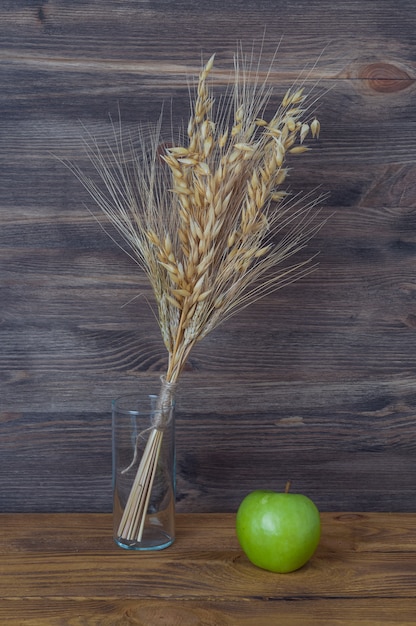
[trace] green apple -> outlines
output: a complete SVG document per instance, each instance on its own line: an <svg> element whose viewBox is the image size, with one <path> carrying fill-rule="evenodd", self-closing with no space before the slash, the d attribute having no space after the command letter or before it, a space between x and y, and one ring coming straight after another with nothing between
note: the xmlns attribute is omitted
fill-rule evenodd
<svg viewBox="0 0 416 626"><path fill-rule="evenodd" d="M314 553L319 543L320 537L320 517L319 512L312 500L301 494L289 493L287 487L286 492L282 493L269 490L256 490L247 495L240 504L236 519L236 526L237 536L242 549L250 561L256 566L274 572L287 573L298 569L307 563Z"/></svg>

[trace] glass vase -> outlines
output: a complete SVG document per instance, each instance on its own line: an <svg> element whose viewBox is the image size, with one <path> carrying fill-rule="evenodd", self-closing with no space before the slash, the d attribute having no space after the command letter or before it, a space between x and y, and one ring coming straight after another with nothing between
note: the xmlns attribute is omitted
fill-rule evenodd
<svg viewBox="0 0 416 626"><path fill-rule="evenodd" d="M112 403L113 447L113 506L114 540L120 547L131 550L160 550L172 544L175 537L175 435L174 386L168 383L162 378L154 389L140 391L134 394L119 397Z"/></svg>

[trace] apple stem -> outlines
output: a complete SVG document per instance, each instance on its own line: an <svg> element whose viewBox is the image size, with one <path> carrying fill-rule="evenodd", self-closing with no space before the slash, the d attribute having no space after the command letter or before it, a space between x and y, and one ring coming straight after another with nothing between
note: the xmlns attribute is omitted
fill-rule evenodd
<svg viewBox="0 0 416 626"><path fill-rule="evenodd" d="M286 483L285 488L285 492L286 494L290 492L289 491L291 486L291 482L289 479Z"/></svg>

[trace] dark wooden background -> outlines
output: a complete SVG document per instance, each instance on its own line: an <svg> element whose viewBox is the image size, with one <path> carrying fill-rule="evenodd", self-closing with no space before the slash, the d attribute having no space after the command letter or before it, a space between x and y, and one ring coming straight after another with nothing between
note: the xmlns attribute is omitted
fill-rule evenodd
<svg viewBox="0 0 416 626"><path fill-rule="evenodd" d="M416 511L416 6L413 0L361 0L338 3L331 0L51 0L47 1L2 0L0 7L0 288L0 382L0 511L109 511L111 507L111 398L132 391L165 369L166 357L155 319L145 299L150 290L135 266L100 229L83 204L89 199L74 178L52 154L64 154L83 164L81 122L101 139L110 131L109 113L133 129L137 121L156 120L163 102L173 101L174 122L187 117L187 77L199 71L201 60L216 52L218 69L230 69L237 41L260 46L266 28L263 62L266 68L278 43L282 39L276 65L276 99L308 67L318 60L309 80L331 90L319 102L322 133L312 153L297 159L290 184L294 192L320 186L331 193L322 214L332 216L311 245L311 251L320 250L320 267L313 275L259 302L216 330L193 352L178 396L177 426L178 506L179 511L234 511L247 491L261 487L280 489L291 478L294 490L309 494L322 510Z"/></svg>

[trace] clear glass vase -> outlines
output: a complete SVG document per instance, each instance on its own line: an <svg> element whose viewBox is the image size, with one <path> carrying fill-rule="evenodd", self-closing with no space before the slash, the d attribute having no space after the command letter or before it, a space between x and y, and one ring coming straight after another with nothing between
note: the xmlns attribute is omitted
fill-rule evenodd
<svg viewBox="0 0 416 626"><path fill-rule="evenodd" d="M161 378L154 389L120 397L113 401L112 409L113 439L113 506L114 540L122 548L133 550L160 550L172 544L175 537L175 437L174 386Z"/></svg>

